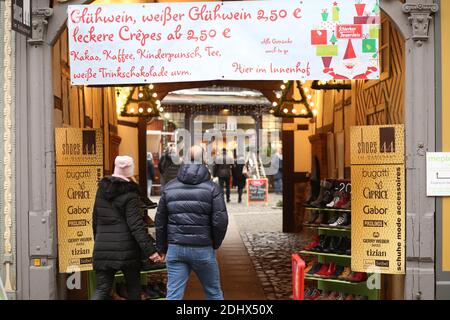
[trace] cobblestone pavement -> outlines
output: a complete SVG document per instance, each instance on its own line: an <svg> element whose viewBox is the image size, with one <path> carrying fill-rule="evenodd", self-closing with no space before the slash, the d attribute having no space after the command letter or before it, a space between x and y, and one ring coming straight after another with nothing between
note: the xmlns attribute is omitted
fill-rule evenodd
<svg viewBox="0 0 450 320"><path fill-rule="evenodd" d="M249 232L241 232L241 236L253 263L256 272L261 282L265 295L268 300L287 300L292 298L291 263L291 254L300 250L308 240L302 240L298 234L291 233L271 232L259 232L255 233Z"/></svg>

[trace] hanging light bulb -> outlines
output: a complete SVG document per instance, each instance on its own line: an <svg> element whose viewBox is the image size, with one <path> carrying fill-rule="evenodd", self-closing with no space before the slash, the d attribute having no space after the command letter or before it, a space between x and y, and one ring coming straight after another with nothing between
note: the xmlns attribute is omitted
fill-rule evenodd
<svg viewBox="0 0 450 320"><path fill-rule="evenodd" d="M283 91L286 87L284 84L280 86L280 87Z"/></svg>
<svg viewBox="0 0 450 320"><path fill-rule="evenodd" d="M278 104L278 103L274 101L272 104L275 108Z"/></svg>
<svg viewBox="0 0 450 320"><path fill-rule="evenodd" d="M283 111L284 113L288 113L288 109L286 108L284 108Z"/></svg>
<svg viewBox="0 0 450 320"><path fill-rule="evenodd" d="M154 85L153 84L149 84L149 88L151 91L154 87Z"/></svg>
<svg viewBox="0 0 450 320"><path fill-rule="evenodd" d="M312 97L313 96L309 94L307 97L307 98L309 101Z"/></svg>
<svg viewBox="0 0 450 320"><path fill-rule="evenodd" d="M165 113L164 117L167 119L171 118L170 117L169 113Z"/></svg>
<svg viewBox="0 0 450 320"><path fill-rule="evenodd" d="M306 93L310 92L309 91L309 88L305 88L304 91Z"/></svg>
<svg viewBox="0 0 450 320"><path fill-rule="evenodd" d="M140 114L141 113L143 112L143 108L139 108L138 110Z"/></svg>
<svg viewBox="0 0 450 320"><path fill-rule="evenodd" d="M302 109L301 112L301 114L306 114L307 113L306 109Z"/></svg>
<svg viewBox="0 0 450 320"><path fill-rule="evenodd" d="M314 116L317 116L318 112L317 109L313 109L312 112Z"/></svg>
<svg viewBox="0 0 450 320"><path fill-rule="evenodd" d="M156 98L157 97L157 93L155 91L152 95L152 97Z"/></svg>
<svg viewBox="0 0 450 320"><path fill-rule="evenodd" d="M276 96L279 100L281 98L281 94L277 93Z"/></svg>
<svg viewBox="0 0 450 320"><path fill-rule="evenodd" d="M294 114L298 113L297 112L297 111L294 107L292 110L293 115Z"/></svg>
<svg viewBox="0 0 450 320"><path fill-rule="evenodd" d="M158 106L159 104L160 106L161 102L160 100L156 100L155 102Z"/></svg>
<svg viewBox="0 0 450 320"><path fill-rule="evenodd" d="M135 112L135 109L134 108L130 108L130 112L133 113Z"/></svg>
<svg viewBox="0 0 450 320"><path fill-rule="evenodd" d="M138 97L141 98L145 95L141 92L139 92Z"/></svg>
<svg viewBox="0 0 450 320"><path fill-rule="evenodd" d="M274 112L274 110L272 109L269 111L272 115Z"/></svg>
<svg viewBox="0 0 450 320"><path fill-rule="evenodd" d="M283 84L284 82L285 84L289 82L288 80L283 80Z"/></svg>
<svg viewBox="0 0 450 320"><path fill-rule="evenodd" d="M312 101L310 104L311 107L314 107L315 105L314 101L313 103Z"/></svg>
<svg viewBox="0 0 450 320"><path fill-rule="evenodd" d="M303 86L306 82L305 80L301 80L300 82Z"/></svg>
<svg viewBox="0 0 450 320"><path fill-rule="evenodd" d="M147 111L148 113L152 113L153 109L152 108L148 108Z"/></svg>
<svg viewBox="0 0 450 320"><path fill-rule="evenodd" d="M164 110L163 107L160 107L158 110L161 112L165 111Z"/></svg>

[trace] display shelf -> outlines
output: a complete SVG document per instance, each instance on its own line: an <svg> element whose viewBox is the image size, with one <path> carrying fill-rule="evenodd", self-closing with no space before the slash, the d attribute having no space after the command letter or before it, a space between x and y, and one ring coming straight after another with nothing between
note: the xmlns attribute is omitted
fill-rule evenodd
<svg viewBox="0 0 450 320"><path fill-rule="evenodd" d="M315 229L327 231L333 231L350 232L352 228L348 227L332 227L325 225L320 225L306 224L306 223L302 225L305 226L305 227Z"/></svg>
<svg viewBox="0 0 450 320"><path fill-rule="evenodd" d="M351 213L351 209L347 209L331 208L325 208L307 207L303 207L307 210L318 211L322 211L339 212L346 212Z"/></svg>
<svg viewBox="0 0 450 320"><path fill-rule="evenodd" d="M140 271L141 275L146 274L155 273L160 272L167 271L167 268L162 268L158 269L145 271ZM115 274L115 277L123 277L123 273L120 272Z"/></svg>
<svg viewBox="0 0 450 320"><path fill-rule="evenodd" d="M337 279L323 278L306 275L305 276L305 280L311 280L324 281L334 283L347 284L351 285L355 285L366 284L366 281L358 282L353 282L342 280Z"/></svg>
<svg viewBox="0 0 450 320"><path fill-rule="evenodd" d="M329 257L346 258L351 258L351 255L343 255L331 253L327 253L319 252L309 251L303 250L299 252L302 254L307 254L320 256Z"/></svg>

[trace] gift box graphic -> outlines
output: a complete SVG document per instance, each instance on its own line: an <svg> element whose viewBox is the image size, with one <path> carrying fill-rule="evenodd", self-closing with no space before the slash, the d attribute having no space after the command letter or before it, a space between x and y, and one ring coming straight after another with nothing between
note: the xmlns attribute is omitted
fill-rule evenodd
<svg viewBox="0 0 450 320"><path fill-rule="evenodd" d="M327 43L327 30L312 30L311 33L311 45L326 45Z"/></svg>
<svg viewBox="0 0 450 320"><path fill-rule="evenodd" d="M363 39L362 44L362 52L365 53L374 53L377 51L376 44L376 39Z"/></svg>
<svg viewBox="0 0 450 320"><path fill-rule="evenodd" d="M360 17L354 17L354 24L379 24L380 22L380 17L378 16L362 16Z"/></svg>
<svg viewBox="0 0 450 320"><path fill-rule="evenodd" d="M320 45L316 47L316 56L325 57L338 56L338 46L336 45Z"/></svg>
<svg viewBox="0 0 450 320"><path fill-rule="evenodd" d="M379 38L379 27L377 26L369 26L369 37L375 39Z"/></svg>

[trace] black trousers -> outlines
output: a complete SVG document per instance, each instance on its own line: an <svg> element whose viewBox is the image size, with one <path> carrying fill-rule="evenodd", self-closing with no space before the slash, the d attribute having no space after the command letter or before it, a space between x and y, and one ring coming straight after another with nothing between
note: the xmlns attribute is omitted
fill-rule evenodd
<svg viewBox="0 0 450 320"><path fill-rule="evenodd" d="M91 300L111 300L111 290L114 282L114 278L117 271L115 270L95 270L96 276L97 286L94 294ZM136 268L132 268L123 270L122 269L125 279L128 297L129 300L140 300L140 293L141 289L140 280L140 270Z"/></svg>
<svg viewBox="0 0 450 320"><path fill-rule="evenodd" d="M243 186L239 186L237 187L238 189L238 201L241 202L242 200L242 196L244 188Z"/></svg>
<svg viewBox="0 0 450 320"><path fill-rule="evenodd" d="M230 198L230 177L219 177L219 184L223 191L224 185L225 183L226 191L226 197L228 201Z"/></svg>

